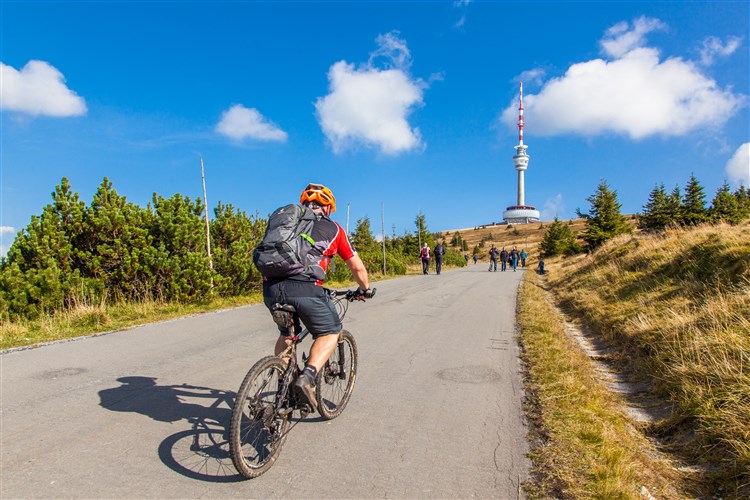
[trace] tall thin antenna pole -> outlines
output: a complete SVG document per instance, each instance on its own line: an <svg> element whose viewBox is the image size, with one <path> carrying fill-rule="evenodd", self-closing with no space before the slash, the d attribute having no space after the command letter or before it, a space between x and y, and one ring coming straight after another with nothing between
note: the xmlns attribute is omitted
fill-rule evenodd
<svg viewBox="0 0 750 500"><path fill-rule="evenodd" d="M422 244L421 239L422 227L421 208L418 212L418 243L420 251L421 251Z"/></svg>
<svg viewBox="0 0 750 500"><path fill-rule="evenodd" d="M347 203L347 211L346 226L346 230L347 238L349 235L349 225L350 207L350 203Z"/></svg>
<svg viewBox="0 0 750 500"><path fill-rule="evenodd" d="M383 262L383 274L386 275L386 254L385 241L386 235L385 237L384 222L384 204L385 203L381 202L381 224L382 240Z"/></svg>
<svg viewBox="0 0 750 500"><path fill-rule="evenodd" d="M201 155L200 159L203 190L205 207L206 238L207 253L209 261L209 269L211 272L211 293L213 294L214 283L213 280L213 266L211 249L210 244L210 230L208 210L208 204L206 192L205 172L204 167L204 163Z"/></svg>

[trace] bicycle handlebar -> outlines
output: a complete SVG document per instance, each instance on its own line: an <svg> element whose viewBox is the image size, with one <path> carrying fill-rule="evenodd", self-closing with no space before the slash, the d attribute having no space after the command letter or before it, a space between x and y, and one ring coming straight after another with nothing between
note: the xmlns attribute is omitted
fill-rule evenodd
<svg viewBox="0 0 750 500"><path fill-rule="evenodd" d="M328 290L332 297L343 296L346 300L350 301L359 300L363 300L374 297L376 290L375 288L364 290L358 288L354 290L349 289L337 290Z"/></svg>

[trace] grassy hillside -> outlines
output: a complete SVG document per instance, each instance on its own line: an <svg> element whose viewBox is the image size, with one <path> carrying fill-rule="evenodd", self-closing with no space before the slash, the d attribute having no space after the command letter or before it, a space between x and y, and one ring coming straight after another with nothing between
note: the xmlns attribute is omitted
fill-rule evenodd
<svg viewBox="0 0 750 500"><path fill-rule="evenodd" d="M473 249L476 245L481 245L484 241L484 246L480 249L479 258L483 261L489 261L489 249L493 243L499 248L506 247L509 251L513 246L517 246L519 250L525 248L530 258L530 265L535 266L539 255L538 247L544 235L545 229L550 223L539 223L535 224L509 226L505 225L497 225L466 229L451 230L443 233L445 239L448 244L456 232L460 234L461 238L467 242L470 256ZM585 219L576 219L569 222L574 231L581 232L585 229Z"/></svg>
<svg viewBox="0 0 750 500"><path fill-rule="evenodd" d="M548 262L547 284L564 309L583 318L587 325L616 347L620 359L639 380L653 383L653 391L673 402L674 410L672 417L643 428L647 435L659 438L669 451L686 463L697 467L683 469L689 489L701 495L735 498L750 498L750 222L740 226L708 226L687 230L675 230L662 235L622 236L610 242L592 254Z"/></svg>

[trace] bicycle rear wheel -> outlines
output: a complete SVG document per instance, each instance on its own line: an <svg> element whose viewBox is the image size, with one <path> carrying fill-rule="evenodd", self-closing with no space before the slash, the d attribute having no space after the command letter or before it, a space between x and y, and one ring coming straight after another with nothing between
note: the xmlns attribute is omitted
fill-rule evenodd
<svg viewBox="0 0 750 500"><path fill-rule="evenodd" d="M317 400L319 412L324 419L329 420L335 418L341 414L346 406L351 396L356 376L358 356L356 343L351 333L343 330L338 345L325 365L318 373L316 382L317 386Z"/></svg>
<svg viewBox="0 0 750 500"><path fill-rule="evenodd" d="M290 413L282 414L277 411L277 400L281 395L282 378L287 366L277 356L267 356L258 361L250 370L243 381L236 397L231 417L229 445L233 464L240 474L247 478L254 478L266 472L273 464L279 455L288 430Z"/></svg>

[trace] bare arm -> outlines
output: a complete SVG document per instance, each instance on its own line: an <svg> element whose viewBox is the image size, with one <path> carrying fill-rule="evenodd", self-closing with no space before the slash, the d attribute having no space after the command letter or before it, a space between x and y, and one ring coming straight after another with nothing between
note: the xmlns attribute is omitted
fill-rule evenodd
<svg viewBox="0 0 750 500"><path fill-rule="evenodd" d="M352 273L361 290L365 290L369 289L369 280L367 272L365 267L360 257L356 253L353 257L345 261L345 263Z"/></svg>

